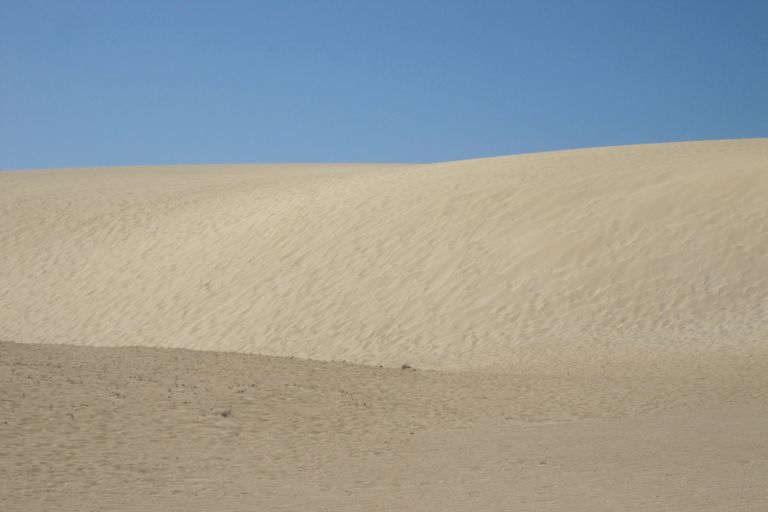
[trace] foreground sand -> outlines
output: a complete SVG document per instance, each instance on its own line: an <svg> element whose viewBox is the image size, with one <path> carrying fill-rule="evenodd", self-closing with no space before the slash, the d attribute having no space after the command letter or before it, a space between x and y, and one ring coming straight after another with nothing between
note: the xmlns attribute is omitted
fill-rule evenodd
<svg viewBox="0 0 768 512"><path fill-rule="evenodd" d="M84 169L0 173L0 487L3 510L165 510L766 510L768 499L768 139L755 139L592 149L428 165L275 165Z"/></svg>
<svg viewBox="0 0 768 512"><path fill-rule="evenodd" d="M372 510L701 511L766 510L768 471L768 359L732 358L683 362L662 368L644 364L632 375L608 373L588 376L406 370L249 355L190 351L181 349L69 347L2 343L0 347L1 422L0 495L4 510Z"/></svg>

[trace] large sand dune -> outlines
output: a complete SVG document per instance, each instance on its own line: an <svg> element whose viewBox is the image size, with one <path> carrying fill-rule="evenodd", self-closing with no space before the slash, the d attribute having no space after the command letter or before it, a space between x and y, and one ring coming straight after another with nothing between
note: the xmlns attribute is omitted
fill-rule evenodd
<svg viewBox="0 0 768 512"><path fill-rule="evenodd" d="M45 170L0 172L0 510L473 510L767 510L768 501L768 263L768 138L601 148L422 165L232 165Z"/></svg>
<svg viewBox="0 0 768 512"><path fill-rule="evenodd" d="M714 344L756 344L768 334L768 145L767 139L589 149L414 166L290 165L156 167L14 172L0 173L2 224L0 235L0 339L22 342L114 346L135 345L233 351L392 366L405 363L427 369L521 364L538 355L566 357L583 348L655 350L656 346L704 348Z"/></svg>

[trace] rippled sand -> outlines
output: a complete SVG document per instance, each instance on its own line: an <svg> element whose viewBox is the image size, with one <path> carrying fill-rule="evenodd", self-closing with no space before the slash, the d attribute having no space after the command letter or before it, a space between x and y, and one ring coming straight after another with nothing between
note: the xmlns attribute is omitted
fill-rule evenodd
<svg viewBox="0 0 768 512"><path fill-rule="evenodd" d="M751 139L601 148L421 165L231 165L13 171L0 173L0 498L9 510L225 510L765 510L768 505L768 242L768 139Z"/></svg>

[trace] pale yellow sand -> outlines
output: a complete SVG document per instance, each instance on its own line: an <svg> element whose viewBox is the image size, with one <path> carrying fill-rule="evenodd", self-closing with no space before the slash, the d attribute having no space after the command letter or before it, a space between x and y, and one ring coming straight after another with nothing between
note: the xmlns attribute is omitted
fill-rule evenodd
<svg viewBox="0 0 768 512"><path fill-rule="evenodd" d="M604 148L424 165L267 165L159 167L0 172L0 339L0 498L6 510L93 509L326 510L767 510L768 504L768 155L767 138ZM136 346L239 352L228 354L149 348L106 348ZM277 359L243 353L297 357Z"/></svg>

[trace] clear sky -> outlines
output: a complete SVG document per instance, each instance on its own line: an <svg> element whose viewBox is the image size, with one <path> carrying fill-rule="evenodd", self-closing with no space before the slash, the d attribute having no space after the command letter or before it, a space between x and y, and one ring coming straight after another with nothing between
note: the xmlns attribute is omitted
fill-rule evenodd
<svg viewBox="0 0 768 512"><path fill-rule="evenodd" d="M0 0L0 169L165 164L301 162L431 162L597 146L710 139L768 137L768 1L646 0L367 1L363 0L76 1Z"/></svg>

